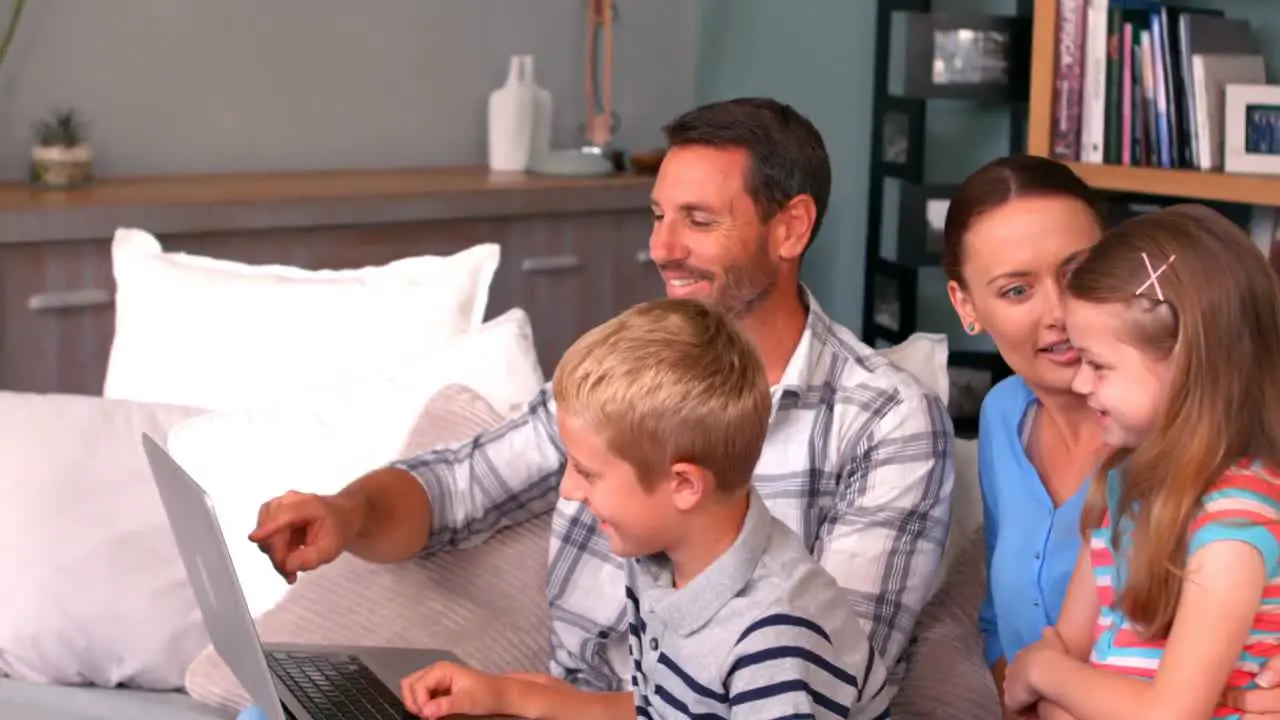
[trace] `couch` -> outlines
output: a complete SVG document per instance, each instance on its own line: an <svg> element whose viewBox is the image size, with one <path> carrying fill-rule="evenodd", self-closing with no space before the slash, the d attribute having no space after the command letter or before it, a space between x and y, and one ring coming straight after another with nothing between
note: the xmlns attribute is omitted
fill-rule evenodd
<svg viewBox="0 0 1280 720"><path fill-rule="evenodd" d="M278 266L255 266L168 252L149 233L125 227L113 239L117 325L102 397L0 392L0 545L11 550L0 554L0 717L72 720L125 717L204 720L233 717L248 699L209 644L138 443L143 431L161 440L210 494L263 640L448 647L475 666L495 670L545 671L548 622L544 592L548 516L496 534L484 543L425 560L382 567L347 556L288 587L246 538L261 501L290 489L327 493L390 459L475 434L519 410L544 382L527 315L517 308L483 323L498 248L480 245L454 255L410 258L380 267L318 272ZM984 584L975 444L960 440L945 572L918 626L907 677L894 709L896 718L987 718L999 715L974 623ZM920 333L883 353L946 396L945 337Z"/></svg>

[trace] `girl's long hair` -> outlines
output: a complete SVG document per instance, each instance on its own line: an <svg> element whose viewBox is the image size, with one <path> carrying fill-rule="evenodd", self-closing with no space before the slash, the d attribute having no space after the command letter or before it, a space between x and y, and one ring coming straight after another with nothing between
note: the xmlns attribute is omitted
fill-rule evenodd
<svg viewBox="0 0 1280 720"><path fill-rule="evenodd" d="M1122 491L1111 522L1113 547L1126 551L1127 580L1116 600L1118 608L1151 640L1168 637L1182 587L1190 526L1207 491L1230 465L1246 457L1280 468L1280 283L1263 256L1241 229L1217 213L1200 205L1177 205L1133 218L1111 229L1069 272L1066 291L1073 300L1116 305L1128 314L1125 341L1156 359L1172 359L1172 381L1153 435L1131 450L1116 450L1104 462L1092 482L1081 523L1086 533L1100 526L1107 511L1106 482L1109 471L1122 467ZM1129 545L1118 545L1121 517L1133 521ZM1150 276L1168 262L1153 283Z"/></svg>

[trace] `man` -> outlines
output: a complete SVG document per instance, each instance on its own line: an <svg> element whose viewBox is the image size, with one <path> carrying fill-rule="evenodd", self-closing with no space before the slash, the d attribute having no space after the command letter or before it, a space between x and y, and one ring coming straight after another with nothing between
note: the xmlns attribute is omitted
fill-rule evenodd
<svg viewBox="0 0 1280 720"><path fill-rule="evenodd" d="M848 608L870 637L874 658L891 669L886 693L896 693L905 648L917 616L934 583L947 531L953 475L953 429L941 400L829 319L799 280L801 258L821 226L832 182L829 160L818 129L791 107L770 99L738 99L701 106L675 119L665 130L669 148L652 190L653 227L649 251L666 283L667 296L698 298L727 312L756 346L771 386L773 413L753 482L772 513L797 532L811 553L848 593ZM552 674L586 690L622 690L629 676L623 565L610 551L592 515L579 503L558 499L557 487L567 465L549 390L544 388L521 415L473 440L421 454L367 474L332 497L288 493L263 505L259 525L252 535L288 581L349 551L371 561L389 562L476 544L497 530L554 510L548 586L552 623Z"/></svg>

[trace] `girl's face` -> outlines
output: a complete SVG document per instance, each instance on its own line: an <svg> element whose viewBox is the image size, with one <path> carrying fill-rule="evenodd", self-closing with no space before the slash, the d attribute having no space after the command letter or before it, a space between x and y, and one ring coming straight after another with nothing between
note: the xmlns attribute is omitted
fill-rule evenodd
<svg viewBox="0 0 1280 720"><path fill-rule="evenodd" d="M1152 433L1166 401L1171 382L1172 359L1157 360L1124 341L1123 328L1128 310L1117 304L1093 304L1069 298L1065 304L1066 328L1072 344L1081 355L1081 364L1072 383L1072 390L1084 396L1089 406L1099 413L1104 442L1115 448L1134 448Z"/></svg>

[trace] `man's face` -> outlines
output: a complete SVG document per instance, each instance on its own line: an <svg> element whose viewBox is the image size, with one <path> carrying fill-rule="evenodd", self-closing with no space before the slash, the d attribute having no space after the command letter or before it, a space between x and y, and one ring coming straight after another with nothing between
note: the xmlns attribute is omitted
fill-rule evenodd
<svg viewBox="0 0 1280 720"><path fill-rule="evenodd" d="M760 220L759 213L745 186L751 160L744 150L691 145L670 148L661 165L650 200L655 220L650 240L650 254L662 275L668 297L690 297L704 300L735 317L740 317L769 296L778 284L779 264L769 240L769 229Z"/></svg>

